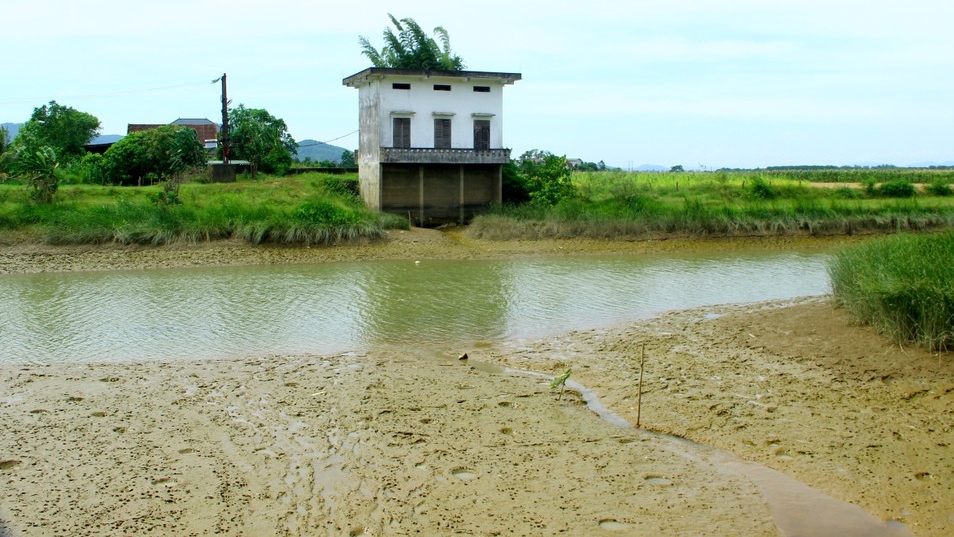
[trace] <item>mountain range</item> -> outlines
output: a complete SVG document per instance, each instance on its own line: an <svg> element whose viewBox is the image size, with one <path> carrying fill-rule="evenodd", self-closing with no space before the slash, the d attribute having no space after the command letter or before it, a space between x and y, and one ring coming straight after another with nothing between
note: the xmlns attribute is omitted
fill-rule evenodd
<svg viewBox="0 0 954 537"><path fill-rule="evenodd" d="M298 142L298 149L294 158L299 161L304 161L308 159L315 163L323 161L327 161L340 162L343 153L350 150L341 147L310 139L306 139Z"/></svg>

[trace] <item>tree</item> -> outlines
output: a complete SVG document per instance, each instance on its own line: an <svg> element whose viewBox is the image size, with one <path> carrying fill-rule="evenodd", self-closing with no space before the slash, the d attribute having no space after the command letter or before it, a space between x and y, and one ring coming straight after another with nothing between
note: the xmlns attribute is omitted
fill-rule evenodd
<svg viewBox="0 0 954 537"><path fill-rule="evenodd" d="M680 173L684 172L684 167L681 165L675 165L670 168L669 172L672 173Z"/></svg>
<svg viewBox="0 0 954 537"><path fill-rule="evenodd" d="M566 157L554 155L548 151L532 150L526 152L520 157L518 167L532 203L553 206L576 195L576 188L571 179L571 172L567 165Z"/></svg>
<svg viewBox="0 0 954 537"><path fill-rule="evenodd" d="M174 178L187 168L205 164L205 153L195 131L189 127L165 125L156 128L131 133L114 144L105 152L101 163L103 174L107 181L113 184L128 185L151 183Z"/></svg>
<svg viewBox="0 0 954 537"><path fill-rule="evenodd" d="M389 14L390 19L398 33L394 33L391 28L386 28L383 34L385 43L379 51L371 45L369 40L363 36L359 36L359 42L362 47L362 53L367 56L375 67L409 69L460 71L464 69L463 59L452 53L448 33L443 27L437 26L433 31L440 43L432 37L428 37L419 25L411 18L396 19L393 15Z"/></svg>
<svg viewBox="0 0 954 537"><path fill-rule="evenodd" d="M291 166L297 147L295 140L288 134L285 122L281 118L276 118L263 109L250 109L241 104L237 108L231 109L229 116L230 128L231 158L239 160L247 160L251 162L254 170L269 173L284 174Z"/></svg>
<svg viewBox="0 0 954 537"><path fill-rule="evenodd" d="M51 100L48 105L35 108L31 117L22 127L17 137L13 142L13 146L25 148L31 155L44 146L51 147L59 160L70 161L80 158L86 153L84 147L100 130L100 122L95 116L59 104Z"/></svg>
<svg viewBox="0 0 954 537"><path fill-rule="evenodd" d="M10 141L9 136L8 130L4 127L0 126L0 155L6 152L7 147Z"/></svg>
<svg viewBox="0 0 954 537"><path fill-rule="evenodd" d="M352 151L346 151L348 150L342 152L340 159L340 166L344 168L353 168L357 167L355 159L355 153Z"/></svg>

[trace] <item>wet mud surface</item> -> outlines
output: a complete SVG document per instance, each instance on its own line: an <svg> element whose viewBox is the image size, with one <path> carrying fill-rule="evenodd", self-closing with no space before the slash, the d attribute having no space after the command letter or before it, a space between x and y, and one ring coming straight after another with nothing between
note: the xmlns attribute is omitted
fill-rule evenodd
<svg viewBox="0 0 954 537"><path fill-rule="evenodd" d="M703 457L687 456L659 439L658 433L677 435L777 471L917 535L947 535L954 522L954 362L950 353L940 355L891 344L867 328L856 326L824 297L783 302L686 310L611 329L573 332L519 346L487 341L470 349L385 349L332 356L259 356L227 361L0 366L0 535L385 535L390 534L565 535L782 535L758 484ZM240 264L418 258L479 258L483 256L556 255L680 247L679 241L603 246L583 242L485 244L448 233L413 230L387 243L330 249L256 249L241 245L188 245L157 249L60 249L21 245L0 247L0 271L97 270ZM609 422L586 407L571 389L560 399L548 378L572 367L572 379L596 394L607 409L635 424L640 355L645 357L639 421L652 434ZM543 376L508 373L503 367L540 372Z"/></svg>

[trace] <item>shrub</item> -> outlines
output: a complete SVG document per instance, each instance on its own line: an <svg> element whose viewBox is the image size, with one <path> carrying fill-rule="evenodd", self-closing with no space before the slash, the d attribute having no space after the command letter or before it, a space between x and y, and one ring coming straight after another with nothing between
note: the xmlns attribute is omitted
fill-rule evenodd
<svg viewBox="0 0 954 537"><path fill-rule="evenodd" d="M753 198L767 200L774 199L777 195L775 189L766 181L761 177L754 177L749 188L749 191Z"/></svg>
<svg viewBox="0 0 954 537"><path fill-rule="evenodd" d="M954 191L952 191L951 185L947 183L942 180L936 180L927 185L927 192L932 195L944 197L954 195Z"/></svg>
<svg viewBox="0 0 954 537"><path fill-rule="evenodd" d="M903 179L894 179L881 184L877 191L884 197L897 198L907 198L915 196L916 189L912 183Z"/></svg>

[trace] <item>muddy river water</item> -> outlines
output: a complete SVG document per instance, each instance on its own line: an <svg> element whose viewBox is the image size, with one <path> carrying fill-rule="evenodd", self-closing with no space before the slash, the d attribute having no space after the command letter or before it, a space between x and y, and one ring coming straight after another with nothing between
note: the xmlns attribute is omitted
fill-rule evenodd
<svg viewBox="0 0 954 537"><path fill-rule="evenodd" d="M479 341L519 341L580 329L619 324L665 311L714 304L751 302L828 293L824 253L759 253L747 254L620 256L526 259L502 261L396 261L279 266L5 275L0 277L0 362L114 361L227 358L270 353L329 353L394 345L449 345Z"/></svg>

